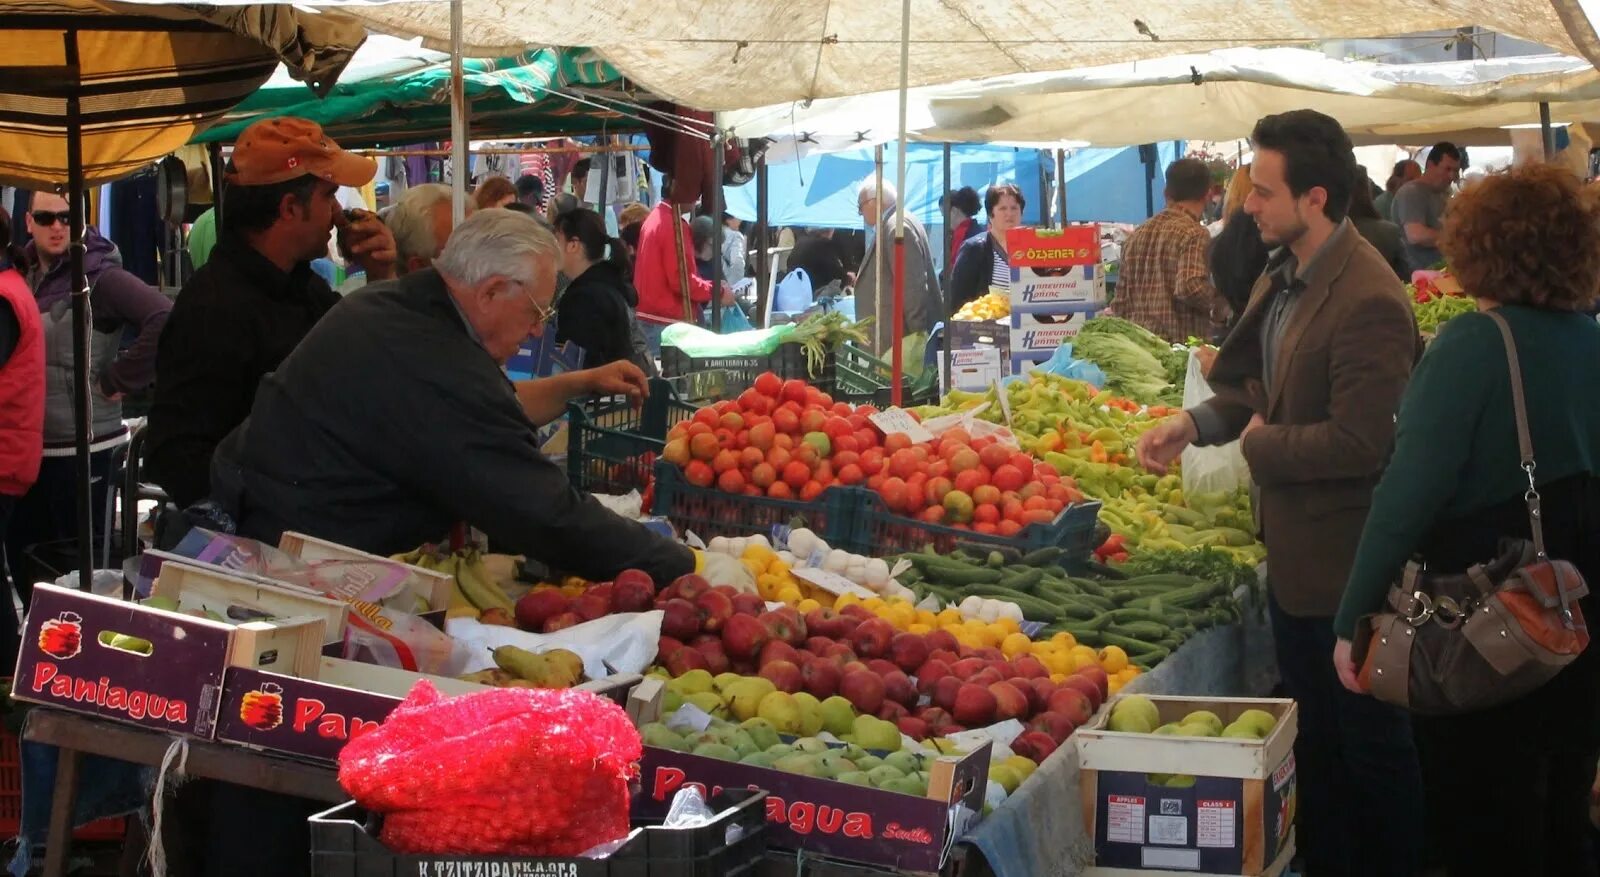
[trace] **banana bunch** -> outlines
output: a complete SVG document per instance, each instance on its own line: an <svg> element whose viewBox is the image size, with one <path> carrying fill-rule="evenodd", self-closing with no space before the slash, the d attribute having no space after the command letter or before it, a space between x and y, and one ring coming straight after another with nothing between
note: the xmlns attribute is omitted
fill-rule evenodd
<svg viewBox="0 0 1600 877"><path fill-rule="evenodd" d="M515 646L505 645L492 650L497 667L459 677L465 681L501 687L517 687L562 689L571 687L581 681L583 674L582 660L577 654L564 649L556 649L538 654Z"/></svg>
<svg viewBox="0 0 1600 877"><path fill-rule="evenodd" d="M1010 301L1007 293L991 289L988 293L963 305L955 314L954 319L960 321L987 321L1001 319L1010 316Z"/></svg>
<svg viewBox="0 0 1600 877"><path fill-rule="evenodd" d="M397 555L392 559L452 575L454 582L447 618L464 617L477 618L481 623L514 626L513 602L500 582L500 577L489 566L490 558L509 558L504 555L485 555L473 549L441 556L425 546L409 554ZM496 565L504 565L496 559Z"/></svg>

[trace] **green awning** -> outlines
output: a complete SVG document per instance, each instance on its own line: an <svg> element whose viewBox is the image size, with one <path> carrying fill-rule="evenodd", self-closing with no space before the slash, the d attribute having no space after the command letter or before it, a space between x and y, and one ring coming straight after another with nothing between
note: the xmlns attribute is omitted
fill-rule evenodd
<svg viewBox="0 0 1600 877"><path fill-rule="evenodd" d="M632 100L620 73L586 49L543 48L509 58L463 60L465 90L470 107L469 132L474 140L622 130L639 127L636 121L610 108L609 102L574 98L574 89ZM450 69L446 61L401 74L354 81L341 81L320 101L303 85L263 88L239 104L222 122L200 134L193 142L233 142L248 124L262 118L291 115L314 120L343 147L377 147L450 138Z"/></svg>

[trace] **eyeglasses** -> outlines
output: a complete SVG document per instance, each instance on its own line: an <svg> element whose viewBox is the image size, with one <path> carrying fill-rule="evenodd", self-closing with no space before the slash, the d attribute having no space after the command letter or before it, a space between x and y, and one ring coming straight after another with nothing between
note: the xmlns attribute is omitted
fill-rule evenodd
<svg viewBox="0 0 1600 877"><path fill-rule="evenodd" d="M46 227L59 223L63 225L69 225L71 220L71 211L54 212L53 211L31 211L30 215L35 225Z"/></svg>
<svg viewBox="0 0 1600 877"><path fill-rule="evenodd" d="M547 325L555 318L555 311L539 303L528 289L524 281L513 278L508 278L513 283L517 285L535 308L536 319L540 324Z"/></svg>

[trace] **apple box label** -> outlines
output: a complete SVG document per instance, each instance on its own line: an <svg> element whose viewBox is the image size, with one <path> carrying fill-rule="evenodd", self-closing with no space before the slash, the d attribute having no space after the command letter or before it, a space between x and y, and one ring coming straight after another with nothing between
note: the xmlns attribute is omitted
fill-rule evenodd
<svg viewBox="0 0 1600 877"><path fill-rule="evenodd" d="M1144 816L1146 799L1136 796L1110 795L1107 802L1106 837L1110 843L1144 844Z"/></svg>
<svg viewBox="0 0 1600 877"><path fill-rule="evenodd" d="M1149 825L1148 832L1150 844L1156 844L1174 846L1186 846L1188 842L1188 820L1181 816L1159 816L1151 815L1148 821Z"/></svg>
<svg viewBox="0 0 1600 877"><path fill-rule="evenodd" d="M1196 838L1197 846L1216 848L1233 848L1235 840L1237 802L1230 800L1203 800L1196 801L1197 811Z"/></svg>

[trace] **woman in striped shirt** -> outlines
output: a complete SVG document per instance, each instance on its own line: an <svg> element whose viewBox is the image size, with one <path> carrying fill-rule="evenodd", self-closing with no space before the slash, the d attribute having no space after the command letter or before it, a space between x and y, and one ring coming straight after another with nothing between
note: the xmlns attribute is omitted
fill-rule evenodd
<svg viewBox="0 0 1600 877"><path fill-rule="evenodd" d="M1011 271L1005 245L1006 232L1021 225L1025 199L1020 189L1012 184L1002 184L989 187L985 196L985 207L989 221L988 233L968 240L961 246L952 272L950 309L952 313L967 302L982 296L992 287L1009 290Z"/></svg>

